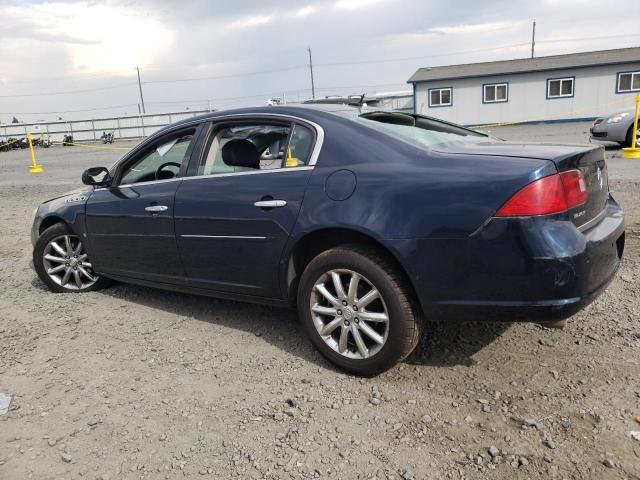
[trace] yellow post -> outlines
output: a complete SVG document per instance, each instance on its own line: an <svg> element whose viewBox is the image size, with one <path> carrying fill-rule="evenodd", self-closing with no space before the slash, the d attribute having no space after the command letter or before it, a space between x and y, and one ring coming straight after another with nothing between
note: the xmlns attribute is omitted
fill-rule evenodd
<svg viewBox="0 0 640 480"><path fill-rule="evenodd" d="M288 149L285 165L286 168L295 167L299 166L299 159L295 157L292 156L292 151L290 147Z"/></svg>
<svg viewBox="0 0 640 480"><path fill-rule="evenodd" d="M32 165L28 166L28 171L31 173L39 173L43 172L43 168L42 165L37 164L36 160L35 153L32 142L32 137L30 132L27 132L27 138L32 160Z"/></svg>
<svg viewBox="0 0 640 480"><path fill-rule="evenodd" d="M638 145L638 118L640 111L640 93L635 96L635 108L633 129L631 137L632 142L630 148L624 148L622 154L623 158L640 158L640 148Z"/></svg>

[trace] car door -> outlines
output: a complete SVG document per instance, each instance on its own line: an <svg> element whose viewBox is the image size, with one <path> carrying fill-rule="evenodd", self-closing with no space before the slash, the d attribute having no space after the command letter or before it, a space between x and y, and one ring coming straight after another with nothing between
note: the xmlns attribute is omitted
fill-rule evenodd
<svg viewBox="0 0 640 480"><path fill-rule="evenodd" d="M318 148L316 127L290 121L257 119L222 123L213 125L194 176L185 180L178 188L175 205L176 238L185 269L193 286L212 290L280 299L279 276L281 254L299 213L306 186L312 172L311 158L315 156L314 145Z"/></svg>
<svg viewBox="0 0 640 480"><path fill-rule="evenodd" d="M176 244L173 214L175 194L188 166L188 160L196 143L199 127L192 126L169 132L143 146L117 166L111 186L96 189L89 198L86 207L86 227L94 268L100 273L171 283L186 283L185 273L180 260Z"/></svg>

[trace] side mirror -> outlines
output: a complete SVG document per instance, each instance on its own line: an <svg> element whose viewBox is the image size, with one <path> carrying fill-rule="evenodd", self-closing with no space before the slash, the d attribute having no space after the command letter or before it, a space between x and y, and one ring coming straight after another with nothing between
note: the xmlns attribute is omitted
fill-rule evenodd
<svg viewBox="0 0 640 480"><path fill-rule="evenodd" d="M83 184L87 185L100 186L107 186L111 181L109 170L105 167L93 167L84 171L82 175L82 180Z"/></svg>

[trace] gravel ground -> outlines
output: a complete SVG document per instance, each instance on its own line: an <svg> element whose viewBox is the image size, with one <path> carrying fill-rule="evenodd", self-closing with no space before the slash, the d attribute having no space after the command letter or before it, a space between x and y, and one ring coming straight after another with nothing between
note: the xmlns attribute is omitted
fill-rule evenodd
<svg viewBox="0 0 640 480"><path fill-rule="evenodd" d="M0 153L0 210L2 214L0 245L0 391L14 396L8 413L0 416L0 479L65 479L282 478L407 479L479 478L640 479L640 442L629 438L629 431L640 429L634 418L640 410L640 161L619 159L619 150L608 150L612 191L628 212L626 258L618 277L597 301L573 318L565 330L550 330L534 324L452 323L429 324L419 347L405 363L374 379L362 379L339 373L315 352L296 321L296 312L124 285L82 295L48 293L29 266L31 247L28 236L32 209L42 200L76 187L84 167L114 162L122 152L60 147L37 151L46 173L27 175L27 152ZM509 139L585 142L588 124L495 128L491 133Z"/></svg>

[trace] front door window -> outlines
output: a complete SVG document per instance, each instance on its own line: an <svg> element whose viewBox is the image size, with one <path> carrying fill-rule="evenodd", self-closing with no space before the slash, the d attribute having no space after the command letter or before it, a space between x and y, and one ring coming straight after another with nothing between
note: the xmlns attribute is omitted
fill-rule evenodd
<svg viewBox="0 0 640 480"><path fill-rule="evenodd" d="M181 167L187 156L187 152L194 137L195 129L184 131L174 136L166 137L149 147L142 155L138 157L129 164L125 166L119 184L126 185L157 180L161 180L173 178L180 176Z"/></svg>

